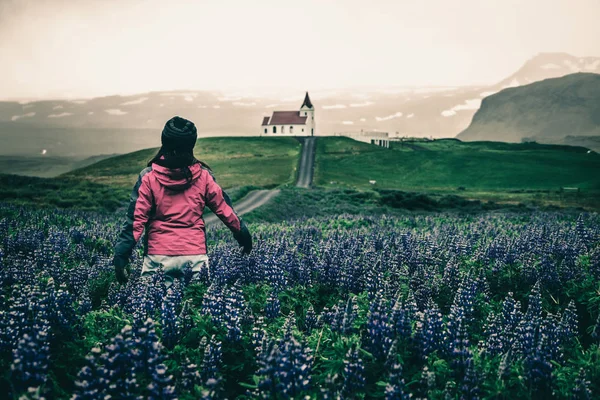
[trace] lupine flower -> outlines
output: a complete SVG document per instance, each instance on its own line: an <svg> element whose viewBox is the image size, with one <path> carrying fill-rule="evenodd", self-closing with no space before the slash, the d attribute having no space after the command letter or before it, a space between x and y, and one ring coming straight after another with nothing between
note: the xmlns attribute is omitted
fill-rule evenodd
<svg viewBox="0 0 600 400"><path fill-rule="evenodd" d="M204 382L210 379L214 379L218 378L222 354L222 346L221 342L217 341L214 336L213 336L204 351L203 361L200 374L201 372L202 379Z"/></svg>
<svg viewBox="0 0 600 400"><path fill-rule="evenodd" d="M155 365L155 369L151 375L151 381L147 388L148 390L148 400L167 400L176 399L175 388L172 384L173 378L168 374L166 366L163 364Z"/></svg>
<svg viewBox="0 0 600 400"><path fill-rule="evenodd" d="M341 399L351 399L356 397L357 393L363 392L365 385L364 366L359 354L358 346L354 345L349 350L346 356L346 360L344 362L344 379L341 391Z"/></svg>
<svg viewBox="0 0 600 400"><path fill-rule="evenodd" d="M306 313L304 321L304 329L307 333L309 335L311 334L312 330L316 328L317 326L317 317L315 313L314 309L312 305L310 305L310 306Z"/></svg>
<svg viewBox="0 0 600 400"><path fill-rule="evenodd" d="M402 365L395 363L390 374L389 381L386 386L385 391L385 400L407 400L411 398L411 396L407 390L405 384L405 382L402 376Z"/></svg>
<svg viewBox="0 0 600 400"><path fill-rule="evenodd" d="M571 400L591 400L593 397L590 387L591 383L590 381L586 379L586 374L585 369L581 368L578 376L575 381L575 385L572 392Z"/></svg>
<svg viewBox="0 0 600 400"><path fill-rule="evenodd" d="M179 330L177 325L176 305L177 297L173 289L174 288L168 288L166 297L161 306L161 322L163 343L167 348L172 349L178 340L179 338Z"/></svg>
<svg viewBox="0 0 600 400"><path fill-rule="evenodd" d="M265 307L265 312L266 318L271 320L276 318L279 316L280 310L280 303L279 299L276 295L270 294L267 300L267 303Z"/></svg>

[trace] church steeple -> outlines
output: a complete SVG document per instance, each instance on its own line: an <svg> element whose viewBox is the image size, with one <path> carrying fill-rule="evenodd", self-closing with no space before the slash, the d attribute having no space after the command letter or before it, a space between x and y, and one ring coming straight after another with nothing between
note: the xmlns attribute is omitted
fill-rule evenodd
<svg viewBox="0 0 600 400"><path fill-rule="evenodd" d="M306 93L303 104L302 103L301 109L305 107L310 108L308 109L312 109L314 108L309 96L308 92L306 92Z"/></svg>

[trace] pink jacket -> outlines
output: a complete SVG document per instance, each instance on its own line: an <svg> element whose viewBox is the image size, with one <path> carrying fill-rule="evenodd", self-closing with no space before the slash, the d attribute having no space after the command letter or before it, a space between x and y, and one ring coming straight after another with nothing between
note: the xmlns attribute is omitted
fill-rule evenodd
<svg viewBox="0 0 600 400"><path fill-rule="evenodd" d="M240 220L234 211L229 200L208 169L204 169L201 164L195 164L189 167L191 172L191 183L187 182L183 172L166 168L156 163L142 171L132 192L127 218L115 248L116 253L128 258L145 230L147 239L146 255L193 255L206 254L205 230L203 211L207 205L233 233L237 233L241 229Z"/></svg>

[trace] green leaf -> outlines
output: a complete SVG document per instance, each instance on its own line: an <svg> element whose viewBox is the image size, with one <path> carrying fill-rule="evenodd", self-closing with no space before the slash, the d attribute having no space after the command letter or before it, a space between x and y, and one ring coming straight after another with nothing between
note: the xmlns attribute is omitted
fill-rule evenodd
<svg viewBox="0 0 600 400"><path fill-rule="evenodd" d="M257 387L257 385L245 383L241 382L240 384L239 382L239 385L245 388L252 389L256 389Z"/></svg>

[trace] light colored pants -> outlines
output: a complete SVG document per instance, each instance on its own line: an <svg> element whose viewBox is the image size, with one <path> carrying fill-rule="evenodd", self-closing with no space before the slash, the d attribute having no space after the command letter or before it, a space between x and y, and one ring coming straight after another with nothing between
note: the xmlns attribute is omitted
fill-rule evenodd
<svg viewBox="0 0 600 400"><path fill-rule="evenodd" d="M141 275L144 276L148 276L155 273L162 267L165 277L165 282L167 287L171 286L174 279L183 277L186 266L190 266L194 277L198 276L205 268L207 276L209 272L209 257L205 254L200 255L171 256L163 255L147 255L144 259Z"/></svg>

